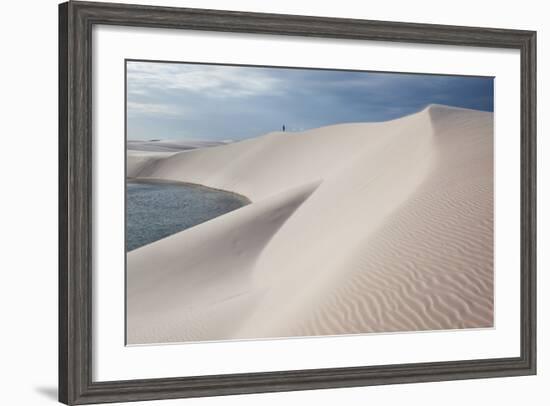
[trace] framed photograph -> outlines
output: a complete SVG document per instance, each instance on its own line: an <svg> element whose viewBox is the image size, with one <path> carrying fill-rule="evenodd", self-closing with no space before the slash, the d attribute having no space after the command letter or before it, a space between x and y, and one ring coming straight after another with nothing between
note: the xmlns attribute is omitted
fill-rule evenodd
<svg viewBox="0 0 550 406"><path fill-rule="evenodd" d="M59 6L59 400L68 405L525 375L536 374L536 309L535 248L536 32L527 31L69 1Z"/></svg>

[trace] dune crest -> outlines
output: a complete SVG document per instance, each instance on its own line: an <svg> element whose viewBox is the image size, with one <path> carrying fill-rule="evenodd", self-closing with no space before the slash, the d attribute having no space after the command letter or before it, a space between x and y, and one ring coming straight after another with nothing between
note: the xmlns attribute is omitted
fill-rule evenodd
<svg viewBox="0 0 550 406"><path fill-rule="evenodd" d="M137 177L189 182L232 191L247 196L253 204L132 252L128 256L128 344L231 339L491 327L493 319L493 113L433 105L418 113L389 122L341 124L297 133L273 133L240 142L152 158L131 174Z"/></svg>

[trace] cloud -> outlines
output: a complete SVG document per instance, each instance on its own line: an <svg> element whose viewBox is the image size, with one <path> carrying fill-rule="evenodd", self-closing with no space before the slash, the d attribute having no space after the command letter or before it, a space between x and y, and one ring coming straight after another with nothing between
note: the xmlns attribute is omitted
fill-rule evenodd
<svg viewBox="0 0 550 406"><path fill-rule="evenodd" d="M231 66L198 65L140 62L128 62L127 67L128 93L136 95L145 95L156 90L171 90L201 93L213 98L234 98L249 97L270 92L277 92L280 84L280 80L262 71L251 71L247 68Z"/></svg>
<svg viewBox="0 0 550 406"><path fill-rule="evenodd" d="M181 106L167 104L153 103L149 103L127 102L127 112L128 116L141 116L145 115L156 116L179 117L184 117L184 112Z"/></svg>

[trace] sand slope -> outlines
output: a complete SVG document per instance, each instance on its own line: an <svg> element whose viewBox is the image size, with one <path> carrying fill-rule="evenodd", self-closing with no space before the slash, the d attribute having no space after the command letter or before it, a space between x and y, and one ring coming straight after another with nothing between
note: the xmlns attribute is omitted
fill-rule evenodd
<svg viewBox="0 0 550 406"><path fill-rule="evenodd" d="M306 335L359 333L493 326L493 118L491 113L433 105L417 114L384 123L359 123L338 125L297 133L274 133L236 143L194 150L156 158L132 171L132 176L198 183L243 194L253 202L248 206L128 254L128 344Z"/></svg>
<svg viewBox="0 0 550 406"><path fill-rule="evenodd" d="M182 151L187 151L199 148L206 148L226 144L226 141L208 141L186 140L181 141L159 140L128 140L126 144L127 146L127 172L126 176L129 178L134 178L156 160L168 157Z"/></svg>

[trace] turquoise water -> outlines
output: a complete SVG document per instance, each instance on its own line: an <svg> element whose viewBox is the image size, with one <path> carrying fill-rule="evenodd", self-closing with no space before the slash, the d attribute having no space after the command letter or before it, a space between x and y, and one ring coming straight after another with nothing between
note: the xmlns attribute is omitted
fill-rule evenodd
<svg viewBox="0 0 550 406"><path fill-rule="evenodd" d="M183 184L127 182L126 195L126 242L127 252L212 219L239 208L250 202L242 196L227 192L196 185Z"/></svg>

